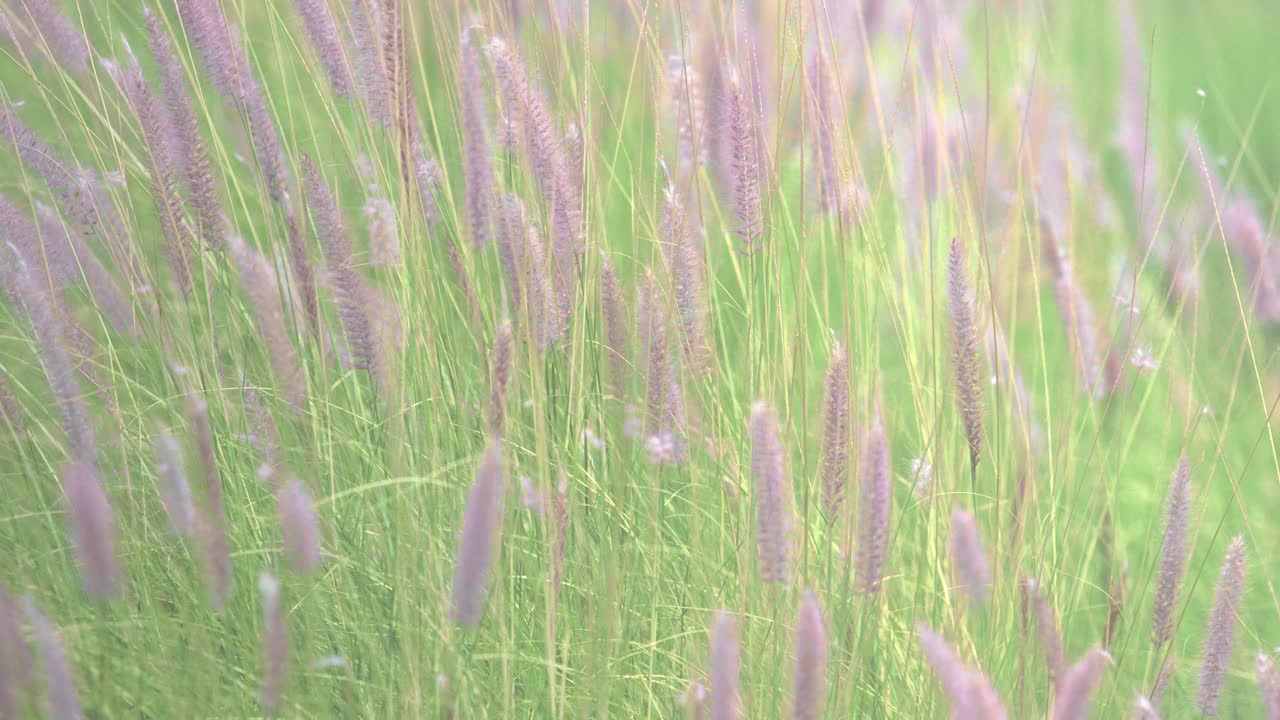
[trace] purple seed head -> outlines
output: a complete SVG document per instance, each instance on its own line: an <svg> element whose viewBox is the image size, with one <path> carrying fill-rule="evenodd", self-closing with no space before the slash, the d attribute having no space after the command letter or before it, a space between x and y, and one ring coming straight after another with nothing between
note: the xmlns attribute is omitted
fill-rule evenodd
<svg viewBox="0 0 1280 720"><path fill-rule="evenodd" d="M790 531L787 483L785 475L785 460L776 415L766 403L758 402L753 406L750 421L751 453L752 473L756 481L757 504L757 542L759 569L762 582L784 584L788 583L788 535Z"/></svg>
<svg viewBox="0 0 1280 720"><path fill-rule="evenodd" d="M975 316L962 246L957 238L952 238L948 263L948 299L952 330L952 359L956 385L957 398L969 449L971 472L975 472L980 458L983 442L982 372L979 366L978 345Z"/></svg>
<svg viewBox="0 0 1280 720"><path fill-rule="evenodd" d="M1266 720L1280 720L1280 671L1275 664L1275 657L1272 653L1258 652L1255 663L1255 674L1258 687L1266 714Z"/></svg>
<svg viewBox="0 0 1280 720"><path fill-rule="evenodd" d="M11 243L0 247L0 286L30 323L36 337L37 351L49 385L54 394L73 458L92 465L97 458L97 442L79 384L76 369L65 347L70 330L64 318L67 314L44 284L39 282L40 274L33 271L17 247Z"/></svg>
<svg viewBox="0 0 1280 720"><path fill-rule="evenodd" d="M1093 695L1108 664L1112 662L1111 656L1099 646L1088 651L1084 657L1069 669L1058 684L1053 705L1052 720L1085 720L1089 717Z"/></svg>
<svg viewBox="0 0 1280 720"><path fill-rule="evenodd" d="M564 572L568 532L568 499L569 485L567 476L562 469L553 505L553 516L555 536L555 551L552 576L553 588L558 593Z"/></svg>
<svg viewBox="0 0 1280 720"><path fill-rule="evenodd" d="M687 217L675 187L669 184L664 193L664 253L668 261L673 293L680 318L680 326L686 366L693 373L709 370L710 349L706 326L707 301L702 255L689 231Z"/></svg>
<svg viewBox="0 0 1280 720"><path fill-rule="evenodd" d="M828 367L824 384L823 429L821 471L823 486L823 508L828 523L835 524L842 504L849 468L850 408L848 356L843 346L836 342Z"/></svg>
<svg viewBox="0 0 1280 720"><path fill-rule="evenodd" d="M1134 705L1134 710L1132 716L1132 720L1162 720L1162 717L1156 707L1151 700L1144 696L1140 695L1136 698Z"/></svg>
<svg viewBox="0 0 1280 720"><path fill-rule="evenodd" d="M31 690L33 667L31 653L22 634L20 609L12 597L0 586L0 718L9 719L17 718L27 693Z"/></svg>
<svg viewBox="0 0 1280 720"><path fill-rule="evenodd" d="M1046 661L1050 682L1057 686L1066 672L1065 656L1057 619L1039 582L1027 577L1023 583L1024 598L1035 621L1035 632Z"/></svg>
<svg viewBox="0 0 1280 720"><path fill-rule="evenodd" d="M825 213L834 214L841 210L841 183L837 162L836 134L841 120L833 102L835 93L826 55L819 49L813 52L807 72L809 112L807 118L814 165L817 175L821 208Z"/></svg>
<svg viewBox="0 0 1280 720"><path fill-rule="evenodd" d="M879 592L887 547L892 495L892 480L888 441L877 410L877 419L867 433L861 464L861 499L859 533L855 573L860 593L873 594Z"/></svg>
<svg viewBox="0 0 1280 720"><path fill-rule="evenodd" d="M58 630L38 609L31 597L25 597L25 614L32 631L43 671L48 713L47 717L53 720L80 720L83 716L71 666Z"/></svg>
<svg viewBox="0 0 1280 720"><path fill-rule="evenodd" d="M381 377L381 357L369 313L370 293L367 281L356 268L350 238L334 198L316 165L304 155L302 166L306 182L308 205L315 228L324 248L331 290L356 366L371 372L377 377Z"/></svg>
<svg viewBox="0 0 1280 720"><path fill-rule="evenodd" d="M473 242L479 248L483 248L489 239L494 187L493 157L489 141L481 56L472 39L479 27L468 27L462 32L458 70L460 117L464 179L466 186L466 210Z"/></svg>
<svg viewBox="0 0 1280 720"><path fill-rule="evenodd" d="M699 680L693 680L677 699L680 705L685 708L685 714L686 720L706 720L707 706L709 694L705 685Z"/></svg>
<svg viewBox="0 0 1280 720"><path fill-rule="evenodd" d="M752 96L751 89L736 70L731 68L727 90L726 105L727 120L722 131L728 134L725 144L730 148L730 158L732 185L732 195L737 223L735 231L744 252L752 252L758 249L763 230L760 189L760 163L757 154L759 147L757 140L759 115Z"/></svg>
<svg viewBox="0 0 1280 720"><path fill-rule="evenodd" d="M676 120L678 144L677 173L680 178L690 178L700 166L706 165L708 140L705 136L706 112L700 74L683 56L672 56L669 60L670 76Z"/></svg>
<svg viewBox="0 0 1280 720"><path fill-rule="evenodd" d="M959 581L964 590L979 604L985 604L988 599L991 574L979 531L973 515L964 509L957 508L953 509L950 545L952 562Z"/></svg>
<svg viewBox="0 0 1280 720"><path fill-rule="evenodd" d="M507 404L507 397L512 375L513 331L509 320L504 320L498 327L494 343L490 371L490 395L488 417L489 432L494 437L502 437Z"/></svg>
<svg viewBox="0 0 1280 720"><path fill-rule="evenodd" d="M286 554L295 571L303 574L314 572L322 563L321 543L322 533L311 495L306 486L296 477L291 477L276 490L277 510Z"/></svg>
<svg viewBox="0 0 1280 720"><path fill-rule="evenodd" d="M526 300L521 279L527 270L525 252L528 223L522 201L514 193L504 193L498 202L497 235L498 250L506 276L507 284L507 291L513 306L523 312L526 308Z"/></svg>
<svg viewBox="0 0 1280 720"><path fill-rule="evenodd" d="M192 537L196 529L195 508L190 487L187 478L182 448L176 438L167 431L157 435L154 440L154 450L156 457L156 470L160 496L170 520L174 533L180 536Z"/></svg>
<svg viewBox="0 0 1280 720"><path fill-rule="evenodd" d="M1174 629L1174 614L1179 589L1185 568L1187 549L1190 497L1190 468L1185 456L1179 462L1173 474L1167 501L1165 532L1161 552L1153 606L1153 619L1152 642L1158 649L1172 638Z"/></svg>
<svg viewBox="0 0 1280 720"><path fill-rule="evenodd" d="M733 616L726 611L722 610L717 612L711 628L710 672L711 696L711 720L741 720L743 714L740 687L741 660L737 626Z"/></svg>
<svg viewBox="0 0 1280 720"><path fill-rule="evenodd" d="M148 7L144 7L149 41L153 57L158 68L166 108L172 128L173 156L177 163L198 234L208 250L222 247L223 223L217 197L216 184L208 153L189 92L183 68L174 49L172 41L159 16Z"/></svg>
<svg viewBox="0 0 1280 720"><path fill-rule="evenodd" d="M1225 554L1215 596L1215 602L1208 619L1207 629L1202 658L1198 690L1195 705L1205 716L1216 717L1218 710L1218 702L1230 663L1239 604L1243 592L1246 570L1245 546L1243 536L1237 536L1231 541Z"/></svg>
<svg viewBox="0 0 1280 720"><path fill-rule="evenodd" d="M464 628L474 628L482 618L487 592L488 577L498 552L502 520L503 474L500 439L491 440L480 461L466 509L456 560L452 597L452 619Z"/></svg>
<svg viewBox="0 0 1280 720"><path fill-rule="evenodd" d="M347 63L347 53L342 37L339 33L333 17L325 0L294 0L295 7L302 20L307 35L316 52L317 58L329 78L330 84L336 96L342 98L350 98L354 96L351 70Z"/></svg>
<svg viewBox="0 0 1280 720"><path fill-rule="evenodd" d="M797 618L795 632L795 664L792 715L793 720L816 720L821 717L827 694L826 671L828 656L827 641L821 609L813 591L807 591L803 596Z"/></svg>
<svg viewBox="0 0 1280 720"><path fill-rule="evenodd" d="M30 40L46 51L51 59L64 65L73 72L85 72L89 61L89 46L84 36L60 10L54 0L17 0L9 4L18 22L23 24Z"/></svg>
<svg viewBox="0 0 1280 720"><path fill-rule="evenodd" d="M128 101L141 125L150 190L158 212L163 240L162 248L170 269L172 278L183 295L191 293L194 256L194 239L184 214L178 185L177 142L175 130L167 108L157 97L146 79L136 58L131 57L122 68L108 59L102 63Z"/></svg>
<svg viewBox="0 0 1280 720"><path fill-rule="evenodd" d="M73 544L86 590L96 599L118 598L123 581L120 567L115 552L115 525L113 513L96 468L88 462L73 462L64 470L63 489L68 509Z"/></svg>
<svg viewBox="0 0 1280 720"><path fill-rule="evenodd" d="M1007 716L999 697L984 672L966 664L955 650L940 636L923 623L918 623L916 628L919 641L925 657L948 697L953 708L952 717L976 720L1004 720Z"/></svg>
<svg viewBox="0 0 1280 720"><path fill-rule="evenodd" d="M280 597L279 581L270 572L263 572L259 577L258 583L263 609L263 621L262 642L263 668L260 699L263 705L273 713L279 709L286 680L288 660L289 640L286 620Z"/></svg>
<svg viewBox="0 0 1280 720"><path fill-rule="evenodd" d="M201 479L204 498L203 511L197 515L198 523L197 531L204 560L206 579L213 607L220 611L231 594L232 567L228 542L220 472L217 465L212 432L208 417L208 406L202 398L193 394L187 396L186 406L190 433L194 438L202 470Z"/></svg>
<svg viewBox="0 0 1280 720"><path fill-rule="evenodd" d="M630 335L628 331L630 324L626 321L627 310L618 279L607 256L601 255L601 302L605 328L606 350L609 358L611 387L615 400L619 402L626 402L628 383L631 372Z"/></svg>
<svg viewBox="0 0 1280 720"><path fill-rule="evenodd" d="M242 287L249 297L262 341L283 394L291 409L299 415L304 411L307 396L306 379L299 364L298 355L288 328L286 311L281 302L279 278L269 262L255 249L236 236L226 238L226 248L237 269Z"/></svg>

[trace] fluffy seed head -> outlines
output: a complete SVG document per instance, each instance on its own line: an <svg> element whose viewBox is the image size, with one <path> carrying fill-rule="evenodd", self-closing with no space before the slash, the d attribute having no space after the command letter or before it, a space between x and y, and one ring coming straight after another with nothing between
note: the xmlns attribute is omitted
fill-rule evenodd
<svg viewBox="0 0 1280 720"><path fill-rule="evenodd" d="M1028 606L1035 623L1035 632L1045 658L1050 680L1056 687L1066 673L1065 656L1057 619L1039 582L1027 577L1023 583L1024 601Z"/></svg>
<svg viewBox="0 0 1280 720"><path fill-rule="evenodd" d="M351 98L354 94L353 90L354 82L346 59L347 53L326 0L294 0L295 7L303 22L307 35L315 50L317 58L328 76L335 95L341 98Z"/></svg>
<svg viewBox="0 0 1280 720"><path fill-rule="evenodd" d="M310 573L319 568L323 561L321 550L321 529L310 492L297 477L291 477L276 490L277 509L285 550L294 569L301 573Z"/></svg>
<svg viewBox="0 0 1280 720"><path fill-rule="evenodd" d="M500 440L494 439L487 447L481 459L465 513L458 551L455 557L455 571L452 596L453 620L465 628L474 628L482 617L487 592L488 576L497 554L502 522L502 497L504 484Z"/></svg>
<svg viewBox="0 0 1280 720"><path fill-rule="evenodd" d="M472 239L478 248L483 248L489 239L492 210L494 178L492 156L488 134L488 119L485 108L484 89L480 53L471 39L479 28L469 27L462 32L458 73L464 181L466 185L466 208Z"/></svg>
<svg viewBox="0 0 1280 720"><path fill-rule="evenodd" d="M166 109L172 129L173 158L177 163L198 234L208 249L217 249L222 246L223 224L217 198L215 181L207 150L189 93L184 71L175 51L170 37L159 16L148 7L144 8L151 52L158 68Z"/></svg>
<svg viewBox="0 0 1280 720"><path fill-rule="evenodd" d="M1198 691L1195 705L1205 716L1213 717L1217 715L1219 698L1229 665L1233 646L1238 607L1244 587L1246 568L1245 546L1243 536L1237 536L1230 543L1224 557L1220 576L1216 590L1215 603L1208 618L1207 631L1202 657Z"/></svg>
<svg viewBox="0 0 1280 720"><path fill-rule="evenodd" d="M887 546L891 506L892 478L888 442L877 410L877 419L867 433L861 464L861 500L859 534L855 574L860 592L866 594L879 592Z"/></svg>
<svg viewBox="0 0 1280 720"><path fill-rule="evenodd" d="M1174 614L1178 592L1185 568L1190 498L1190 468L1185 456L1179 462L1173 474L1167 501L1165 534L1162 546L1153 607L1153 619L1152 642L1158 649L1171 639L1173 634Z"/></svg>
<svg viewBox="0 0 1280 720"><path fill-rule="evenodd" d="M1087 652L1085 656L1068 670L1058 685L1053 705L1052 720L1085 720L1089 717L1093 694L1099 683L1107 664L1112 662L1111 656L1098 646Z"/></svg>
<svg viewBox="0 0 1280 720"><path fill-rule="evenodd" d="M711 630L710 673L711 693L711 720L739 720L743 717L739 683L740 682L741 660L737 626L733 616L726 611L722 610L717 612Z"/></svg>
<svg viewBox="0 0 1280 720"><path fill-rule="evenodd" d="M948 643L923 623L919 623L916 628L919 641L925 657L952 703L952 718L971 720L1005 720L1007 714L999 697L986 675L981 670L968 666Z"/></svg>
<svg viewBox="0 0 1280 720"><path fill-rule="evenodd" d="M189 484L187 478L182 449L176 438L168 432L162 432L154 438L154 450L156 457L156 470L160 495L175 535L191 537L196 529L195 509Z"/></svg>
<svg viewBox="0 0 1280 720"><path fill-rule="evenodd" d="M56 298L39 279L42 275L32 270L26 259L14 244L0 245L0 286L30 323L36 337L37 351L49 385L54 394L73 458L93 465L97 456L97 443L87 409L84 404L75 368L65 348L69 328L64 319L66 312L60 309Z"/></svg>
<svg viewBox="0 0 1280 720"><path fill-rule="evenodd" d="M981 372L979 365L978 346L974 308L970 297L971 291L962 246L957 238L952 238L948 263L948 299L952 329L952 360L956 386L957 398L970 454L971 472L975 472L980 458L983 442L983 418Z"/></svg>
<svg viewBox="0 0 1280 720"><path fill-rule="evenodd" d="M849 468L850 399L849 394L849 364L847 354L843 346L836 343L827 370L824 387L823 427L821 471L823 486L823 507L828 523L835 523L841 507Z"/></svg>
<svg viewBox="0 0 1280 720"><path fill-rule="evenodd" d="M1255 670L1256 680L1266 713L1267 720L1280 720L1280 670L1276 665L1274 655L1266 652L1258 652L1255 664Z"/></svg>
<svg viewBox="0 0 1280 720"><path fill-rule="evenodd" d="M43 671L45 691L47 696L48 717L52 720L80 720L83 716L70 662L67 657L60 634L54 625L40 612L31 598L27 597L25 601L25 615L34 635L34 644L37 649Z"/></svg>
<svg viewBox="0 0 1280 720"><path fill-rule="evenodd" d="M602 256L601 265L601 300L605 326L607 351L610 365L610 380L614 398L619 402L626 402L628 382L631 372L629 323L627 321L627 311L618 279L607 256Z"/></svg>
<svg viewBox="0 0 1280 720"><path fill-rule="evenodd" d="M114 516L96 468L88 462L73 462L64 470L63 487L68 509L73 543L85 586L90 595L100 599L113 598L119 595L122 582L121 570L115 554L115 527Z"/></svg>
<svg viewBox="0 0 1280 720"><path fill-rule="evenodd" d="M85 38L75 26L59 9L55 0L17 0L9 3L11 10L31 44L42 49L53 61L61 64L73 72L84 72L87 68L89 57L89 46Z"/></svg>
<svg viewBox="0 0 1280 720"><path fill-rule="evenodd" d="M1145 696L1139 695L1135 701L1132 720L1162 720L1162 717L1153 703Z"/></svg>
<svg viewBox="0 0 1280 720"><path fill-rule="evenodd" d="M677 699L681 706L685 708L685 714L686 720L706 720L707 704L709 694L705 685L700 680L692 680L686 689Z"/></svg>
<svg viewBox="0 0 1280 720"><path fill-rule="evenodd" d="M711 352L706 326L707 300L702 255L689 231L686 214L675 187L669 184L665 191L665 246L676 305L679 313L683 349L687 368L694 373L708 371Z"/></svg>
<svg viewBox="0 0 1280 720"><path fill-rule="evenodd" d="M250 300L262 340L281 390L291 409L300 415L305 408L307 392L305 376L299 366L298 355L287 326L285 309L281 304L279 280L270 263L255 249L236 236L229 236L225 244L239 274L241 284Z"/></svg>
<svg viewBox="0 0 1280 720"><path fill-rule="evenodd" d="M816 169L821 207L825 213L834 214L842 210L841 184L837 162L836 131L841 118L833 104L834 89L825 53L820 49L813 53L807 72L809 112L807 118L814 165Z"/></svg>
<svg viewBox="0 0 1280 720"><path fill-rule="evenodd" d="M208 407L203 399L195 395L188 395L186 403L190 431L195 440L202 471L201 477L204 499L203 510L198 516L198 532L205 563L206 581L209 587L211 602L216 610L221 610L230 595L232 570L228 540L220 474L215 456L213 438L208 416Z"/></svg>
<svg viewBox="0 0 1280 720"><path fill-rule="evenodd" d="M558 593L564 572L568 532L568 495L569 487L568 478L562 470L553 504L553 517L555 537L555 551L552 575L553 589Z"/></svg>
<svg viewBox="0 0 1280 720"><path fill-rule="evenodd" d="M731 70L729 78L726 102L727 122L723 131L728 133L727 145L730 149L731 164L732 194L737 223L735 232L745 252L756 251L763 232L763 220L761 206L757 133L758 114L749 89L736 70Z"/></svg>
<svg viewBox="0 0 1280 720"><path fill-rule="evenodd" d="M273 713L279 708L286 680L289 642L286 620L281 602L279 583L277 579L267 571L259 575L258 584L263 610L262 652L263 658L263 670L260 699L263 705Z"/></svg>
<svg viewBox="0 0 1280 720"><path fill-rule="evenodd" d="M802 599L796 622L795 635L795 664L792 714L793 720L816 720L821 716L827 693L826 670L828 655L826 635L820 606L813 591L807 591Z"/></svg>
<svg viewBox="0 0 1280 720"><path fill-rule="evenodd" d="M355 365L372 373L377 379L382 377L381 355L368 311L371 306L369 284L355 266L350 239L334 198L315 164L305 156L302 165L306 180L308 206L316 229L324 248L331 290Z"/></svg>
<svg viewBox="0 0 1280 720"><path fill-rule="evenodd" d="M0 586L0 718L7 720L17 718L19 709L32 684L32 656L21 631L21 615L17 604L4 588Z"/></svg>
<svg viewBox="0 0 1280 720"><path fill-rule="evenodd" d="M988 598L991 577L990 570L977 525L972 514L962 508L955 508L953 512L950 545L952 562L959 581L964 590L979 604L985 604Z"/></svg>
<svg viewBox="0 0 1280 720"><path fill-rule="evenodd" d="M500 437L503 432L508 392L512 371L513 333L510 320L504 320L499 326L495 337L490 370L490 397L488 415L489 432L494 437Z"/></svg>
<svg viewBox="0 0 1280 720"><path fill-rule="evenodd" d="M757 542L759 569L762 582L784 584L788 583L788 555L789 511L785 473L785 460L776 415L766 403L758 402L753 406L750 422L752 472L756 482L757 502Z"/></svg>

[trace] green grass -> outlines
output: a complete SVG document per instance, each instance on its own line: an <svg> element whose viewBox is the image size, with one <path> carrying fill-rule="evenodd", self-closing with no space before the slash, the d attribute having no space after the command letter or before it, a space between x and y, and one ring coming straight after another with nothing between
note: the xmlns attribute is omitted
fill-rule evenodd
<svg viewBox="0 0 1280 720"><path fill-rule="evenodd" d="M1013 717L1043 717L1052 699L1039 647L1022 632L1018 577L1038 577L1058 614L1069 660L1101 641L1109 610L1109 573L1127 564L1129 586L1093 717L1124 718L1166 660L1177 662L1163 705L1166 718L1199 717L1191 708L1212 590L1229 537L1244 533L1250 567L1221 715L1258 717L1252 655L1280 644L1280 604L1273 584L1280 457L1269 419L1277 398L1274 328L1262 327L1250 311L1248 272L1214 227L1196 235L1202 291L1198 313L1166 303L1162 270L1130 238L1136 221L1119 153L1111 146L1121 54L1110 2L996 3L969 14L964 35L974 74L906 87L906 103L931 93L953 114L958 90L980 99L990 83L992 156L1010 171L1011 205L984 221L974 171L945 162L941 192L922 223L894 192L903 169L862 94L855 95L842 166L865 181L871 203L856 231L818 215L810 156L800 152L801 37L796 3L762 3L773 111L763 251L741 256L708 174L700 178L711 295L714 372L684 379L692 426L690 462L676 468L650 465L642 444L623 437L624 402L644 406L638 367L625 400L610 396L596 252L586 252L569 342L543 355L519 328L506 431L507 509L484 621L469 633L448 621L456 537L485 436L488 346L509 305L497 252L466 241L454 67L461 21L456 3L410 3L411 72L427 143L444 164L443 223L429 233L402 186L394 142L353 103L333 99L290 2L223 1L227 14L242 26L295 172L302 153L317 159L363 252L361 153L400 212L404 265L365 272L398 306L405 334L387 387L343 367L304 327L293 328L310 390L307 413L296 419L276 392L248 302L226 257L204 254L195 293L183 299L168 285L136 122L100 68L80 77L6 45L0 60L0 101L26 101L20 116L65 156L128 180L110 188L166 302L136 343L113 333L78 290L73 314L94 338L82 385L93 414L128 587L121 601L97 605L83 594L63 515L59 478L67 457L64 434L25 320L6 308L0 316L0 364L23 408L28 435L0 428L0 582L13 594L30 594L62 631L89 717L236 717L261 715L258 572L279 569L292 647L282 717L647 718L679 716L678 694L707 673L708 626L717 608L741 613L744 694L749 717L782 717L790 704L793 623L802 588L817 590L830 638L828 717L943 718L949 706L916 645L915 623L928 622L989 674ZM547 32L536 13L524 25L522 51L564 125L571 119L586 129L586 242L609 253L633 309L635 280L660 263L661 158L673 157L665 58L682 44L675 4L631 1L622 20L604 2L591 9L588 32ZM1196 188L1180 128L1193 125L1268 219L1274 218L1280 144L1270 36L1280 12L1265 1L1196 5L1164 0L1138 8L1150 69L1150 143L1161 165L1162 224L1177 225ZM1036 94L1055 94L1069 107L1102 174L1095 185L1072 188L1073 234L1063 240L1101 321L1118 314L1122 258L1138 271L1139 344L1150 347L1161 367L1101 402L1082 394L1040 247L1020 104L1033 62ZM884 590L872 599L854 595L849 563L856 534L857 486L833 530L818 512L822 379L834 338L850 352L855 427L867 425L878 393L893 453L894 503ZM183 394L192 389L208 399L233 553L234 592L224 613L209 608L195 548L171 536L156 489L151 439L161 427L184 433ZM953 233L966 242L983 318L999 317L1029 391L1043 440L1028 457L1006 383L985 393L989 447L972 482L951 381L945 286L946 248ZM747 418L755 400L769 401L781 420L797 519L792 587L784 590L758 583ZM259 479L240 375L246 375L280 427L285 464L311 487L325 528L325 567L309 578L286 571L272 492ZM285 247L285 217L267 199L238 116L202 81L196 102L233 229L261 249ZM1192 545L1176 635L1168 655L1150 647L1151 606L1169 476L1184 451L1193 465ZM954 593L946 540L953 505L974 510L996 575L989 606L972 607ZM150 68L140 5L88 0L72 15L99 55L124 58L123 36ZM558 595L550 582L554 540L549 520L520 507L521 475L550 495L562 472L570 481L567 569ZM0 192L19 203L50 200L48 188L6 155ZM537 192L523 163L505 156L496 164L503 185L531 200ZM482 313L477 328L445 252L453 237ZM895 81L905 60L901 41L874 47L873 72ZM927 502L914 493L913 457L931 462L934 480ZM1094 222L1096 204L1108 193L1120 197L1115 230ZM205 77L196 55L178 42L191 79ZM496 4L480 3L486 34L499 26ZM321 296L328 327L341 336L333 303ZM308 668L329 654L345 657L347 667ZM580 440L588 428L606 441L600 450ZM879 100L888 127L897 93Z"/></svg>

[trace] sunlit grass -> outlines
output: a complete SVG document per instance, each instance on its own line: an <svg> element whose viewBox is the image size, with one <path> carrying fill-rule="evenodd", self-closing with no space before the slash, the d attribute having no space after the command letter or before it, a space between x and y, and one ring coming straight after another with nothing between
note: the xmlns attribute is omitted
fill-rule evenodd
<svg viewBox="0 0 1280 720"><path fill-rule="evenodd" d="M260 571L278 572L292 651L282 717L674 717L689 682L708 679L708 630L717 609L738 613L747 717L783 717L791 704L792 632L803 590L814 589L826 619L829 717L946 717L949 704L918 648L916 625L925 622L989 675L1012 717L1043 717L1053 697L1037 640L1025 631L1021 578L1037 579L1058 616L1069 664L1099 643L1116 613L1094 717L1126 717L1166 664L1175 664L1161 707L1168 718L1190 717L1214 583L1229 539L1243 533L1249 568L1221 715L1255 718L1262 707L1253 679L1253 654L1280 644L1280 613L1270 561L1280 528L1271 518L1280 461L1270 422L1276 404L1275 331L1253 313L1253 268L1229 250L1221 224L1196 217L1198 158L1182 139L1193 128L1230 189L1249 193L1268 227L1276 216L1273 68L1267 31L1280 17L1260 1L1211 8L1156 1L1138 7L1149 99L1145 139L1160 180L1137 199L1114 139L1122 57L1114 9L1102 2L973 4L954 43L938 49L949 72L921 74L915 24L882 31L868 51L810 3L762 3L755 15L667 3L590 3L589 13L555 16L539 1L515 28L502 3L402 3L420 138L441 164L440 222L429 228L395 133L372 121L362 103L335 98L291 3L222 0L264 88L292 175L290 198L321 284L321 334L309 329L291 287L279 288L309 395L304 413L291 414L234 266L223 253L200 252L191 295L171 287L137 121L96 58L135 54L153 74L140 5L96 0L62 8L91 44L93 61L79 74L50 61L40 43L3 45L0 98L63 157L97 169L143 260L152 293L132 293L141 337L119 335L78 286L64 297L89 340L73 352L99 441L99 464L115 514L127 588L119 601L96 604L85 595L68 535L60 484L68 443L25 318L7 308L0 323L0 365L26 424L0 426L0 580L12 595L29 594L61 631L89 717L261 715ZM759 253L742 254L733 206L711 166L679 179L707 261L711 372L683 374L688 462L658 466L623 426L645 413L645 362L633 338L623 398L613 395L599 272L607 255L634 317L639 282L651 268L669 305L676 301L663 266L663 190L678 155L669 56L746 58L741 44L754 16L765 97L764 235ZM512 43L550 104L556 133L575 123L583 135L584 247L576 272L575 313L561 344L542 351L510 288L495 244L476 248L466 224L456 63L461 28L474 22ZM823 376L836 342L849 353L853 441L881 414L891 453L893 502L882 592L855 595L861 449L856 442L842 517L829 524L820 511ZM153 437L164 429L184 438L189 392L208 401L235 575L225 611L211 609L196 544L172 537L156 485ZM465 505L487 437L490 350L499 323L516 320L513 374L504 427L505 516L482 621L467 631L451 621L451 584ZM231 232L285 267L289 215L268 197L242 113L217 95L173 7L157 8L177 40ZM1056 160L1082 172L1067 188L1064 247L1095 313L1103 351L1133 352L1117 329L1133 303L1135 339L1158 367L1099 399L1084 392L1043 249L1044 168ZM376 319L396 333L382 378L352 368L302 176L303 155L315 162L355 241L358 271L390 301ZM973 476L951 375L946 256L953 235L966 249L980 327L1001 327L1031 410L1018 407L1010 374L983 361L986 449ZM757 400L777 412L794 503L790 584L760 583L748 420ZM837 167L863 191L856 222L819 213L803 76L815 35L843 49ZM324 566L311 577L289 572L271 487L259 479L265 439L254 397L279 429L280 464L309 486L324 530ZM1183 453L1192 465L1190 557L1170 647L1151 648L1151 609L1169 478ZM1153 204L1161 231L1188 233L1201 288L1196 308L1170 298L1161 260L1137 240L1139 204ZM957 589L947 546L955 507L973 512L994 572L989 604L977 607ZM402 264L368 266L366 201L379 192L396 208ZM940 135L955 127L956 153L938 152L937 194L912 203L909 183L922 173L917 122L930 107ZM531 163L495 142L498 187L522 196L536 225L550 227ZM21 207L54 203L49 187L7 153L0 192ZM563 476L569 489L563 580L553 581L558 536L551 504ZM1044 129L1055 102L1068 113L1083 156ZM521 477L544 497L545 515L523 506ZM339 27L350 26L351 3L330 5ZM502 123L488 79L490 131ZM718 54L706 17L725 27ZM90 238L94 252L120 278L103 245Z"/></svg>

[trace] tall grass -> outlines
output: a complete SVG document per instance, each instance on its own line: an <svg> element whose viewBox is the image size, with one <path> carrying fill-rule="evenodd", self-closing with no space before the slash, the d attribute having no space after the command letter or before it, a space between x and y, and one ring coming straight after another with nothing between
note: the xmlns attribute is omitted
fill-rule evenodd
<svg viewBox="0 0 1280 720"><path fill-rule="evenodd" d="M1271 427L1277 400L1277 149L1270 4L1103 3L480 1L0 0L0 711L2 717L711 717L1275 717L1280 611L1273 584L1280 455Z"/></svg>

